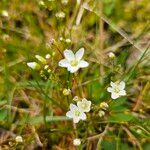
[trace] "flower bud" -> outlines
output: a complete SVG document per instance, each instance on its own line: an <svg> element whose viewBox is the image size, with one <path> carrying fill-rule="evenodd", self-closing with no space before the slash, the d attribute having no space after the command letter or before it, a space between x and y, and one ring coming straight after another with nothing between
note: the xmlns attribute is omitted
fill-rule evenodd
<svg viewBox="0 0 150 150"><path fill-rule="evenodd" d="M67 96L68 95L72 92L71 91L70 89L64 89L63 91L63 95Z"/></svg>
<svg viewBox="0 0 150 150"><path fill-rule="evenodd" d="M46 71L49 67L49 65L45 65L44 68Z"/></svg>
<svg viewBox="0 0 150 150"><path fill-rule="evenodd" d="M62 4L66 5L67 4L69 0L61 0Z"/></svg>
<svg viewBox="0 0 150 150"><path fill-rule="evenodd" d="M48 59L51 57L50 54L46 54L45 58Z"/></svg>
<svg viewBox="0 0 150 150"><path fill-rule="evenodd" d="M63 12L57 12L55 16L58 18L65 18L65 13Z"/></svg>
<svg viewBox="0 0 150 150"><path fill-rule="evenodd" d="M36 59L38 59L42 64L46 64L46 62L47 64L46 59L39 55L35 55Z"/></svg>
<svg viewBox="0 0 150 150"><path fill-rule="evenodd" d="M108 106L109 107L107 103L106 102L102 102L101 104L100 102L100 108L106 110L107 110Z"/></svg>
<svg viewBox="0 0 150 150"><path fill-rule="evenodd" d="M40 65L38 63L34 62L28 62L27 65L29 67L35 70L36 70L40 69Z"/></svg>
<svg viewBox="0 0 150 150"><path fill-rule="evenodd" d="M59 40L62 41L63 41L63 37L60 37Z"/></svg>
<svg viewBox="0 0 150 150"><path fill-rule="evenodd" d="M68 43L71 43L71 38L70 40L69 38L65 40L67 44Z"/></svg>
<svg viewBox="0 0 150 150"><path fill-rule="evenodd" d="M23 141L22 137L20 136L16 136L15 141L18 143L22 143Z"/></svg>
<svg viewBox="0 0 150 150"><path fill-rule="evenodd" d="M9 17L9 15L7 11L6 10L2 10L1 15L4 17Z"/></svg>
<svg viewBox="0 0 150 150"><path fill-rule="evenodd" d="M99 112L99 117L103 117L105 114L105 112L101 110Z"/></svg>
<svg viewBox="0 0 150 150"><path fill-rule="evenodd" d="M76 102L80 100L78 96L75 96L73 99L73 101L77 101Z"/></svg>
<svg viewBox="0 0 150 150"><path fill-rule="evenodd" d="M136 131L138 134L142 134L142 130L141 129L137 129Z"/></svg>
<svg viewBox="0 0 150 150"><path fill-rule="evenodd" d="M108 54L109 58L114 59L115 58L115 54L113 52L109 52Z"/></svg>
<svg viewBox="0 0 150 150"><path fill-rule="evenodd" d="M45 5L44 1L40 0L39 3L40 6L45 6Z"/></svg>
<svg viewBox="0 0 150 150"><path fill-rule="evenodd" d="M79 139L74 139L73 141L73 145L78 146L81 144L81 140Z"/></svg>
<svg viewBox="0 0 150 150"><path fill-rule="evenodd" d="M50 73L51 72L51 68L50 70L49 68L47 72Z"/></svg>

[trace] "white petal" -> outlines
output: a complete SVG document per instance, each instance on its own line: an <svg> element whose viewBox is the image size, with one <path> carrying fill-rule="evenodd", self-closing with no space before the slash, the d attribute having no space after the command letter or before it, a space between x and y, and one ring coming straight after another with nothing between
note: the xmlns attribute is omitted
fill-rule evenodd
<svg viewBox="0 0 150 150"><path fill-rule="evenodd" d="M86 118L87 118L85 113L83 111L83 114L82 112L80 116L81 120L86 120Z"/></svg>
<svg viewBox="0 0 150 150"><path fill-rule="evenodd" d="M108 87L107 90L108 92L112 92L114 90L110 87Z"/></svg>
<svg viewBox="0 0 150 150"><path fill-rule="evenodd" d="M91 101L87 101L88 106L91 107Z"/></svg>
<svg viewBox="0 0 150 150"><path fill-rule="evenodd" d="M122 91L125 87L125 82L123 81L122 81L119 83L119 87Z"/></svg>
<svg viewBox="0 0 150 150"><path fill-rule="evenodd" d="M110 85L113 87L117 86L115 85L117 84L111 81Z"/></svg>
<svg viewBox="0 0 150 150"><path fill-rule="evenodd" d="M77 105L80 109L82 105L82 103L83 102L79 101L78 100Z"/></svg>
<svg viewBox="0 0 150 150"><path fill-rule="evenodd" d="M64 51L64 55L67 60L70 61L75 59L75 57L74 53L70 50L65 49L67 50Z"/></svg>
<svg viewBox="0 0 150 150"><path fill-rule="evenodd" d="M75 56L78 61L81 60L84 54L84 48L80 48L76 53Z"/></svg>
<svg viewBox="0 0 150 150"><path fill-rule="evenodd" d="M72 111L68 111L66 114L67 117L72 118L73 118L73 114Z"/></svg>
<svg viewBox="0 0 150 150"><path fill-rule="evenodd" d="M126 91L125 90L121 90L119 93L119 95L123 96L126 95Z"/></svg>
<svg viewBox="0 0 150 150"><path fill-rule="evenodd" d="M89 112L90 111L90 107L89 106L83 111L85 112Z"/></svg>
<svg viewBox="0 0 150 150"><path fill-rule="evenodd" d="M78 71L79 67L77 65L76 67L68 66L68 71L71 71L69 72L74 73Z"/></svg>
<svg viewBox="0 0 150 150"><path fill-rule="evenodd" d="M88 67L89 63L83 60L82 59L79 63L79 67L82 68Z"/></svg>
<svg viewBox="0 0 150 150"><path fill-rule="evenodd" d="M74 117L73 120L74 123L78 123L80 120L80 118L78 117Z"/></svg>
<svg viewBox="0 0 150 150"><path fill-rule="evenodd" d="M68 67L70 65L67 59L63 59L59 61L59 66L62 67Z"/></svg>
<svg viewBox="0 0 150 150"><path fill-rule="evenodd" d="M70 104L70 110L73 111L77 109L79 108L75 105L73 104Z"/></svg>
<svg viewBox="0 0 150 150"><path fill-rule="evenodd" d="M116 99L120 96L119 95L115 93L111 93L111 97L112 99Z"/></svg>

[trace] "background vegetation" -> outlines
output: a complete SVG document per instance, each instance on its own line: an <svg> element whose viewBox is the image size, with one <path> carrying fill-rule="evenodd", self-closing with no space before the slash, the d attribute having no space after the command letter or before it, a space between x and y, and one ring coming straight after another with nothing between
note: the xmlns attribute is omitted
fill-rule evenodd
<svg viewBox="0 0 150 150"><path fill-rule="evenodd" d="M96 149L127 150L133 149L150 150L150 83L150 55L149 51L150 37L150 0L84 0L79 4L74 0L64 1L66 0L47 0L43 1L33 0L1 0L0 4L0 106L0 149L22 149L29 150L36 149L75 150L72 142L76 134L82 139L82 143L78 149L83 149L92 150ZM80 71L76 75L70 74L64 69L58 67L58 61L63 58L61 55L66 48L71 48L75 53L80 47L85 47L85 59L90 63L89 67ZM80 97L85 97L92 102L93 108L89 114L87 120L76 125L74 128L72 122L65 115L69 108L69 104L76 95ZM124 80L126 83L127 97L122 97L116 100L111 101L110 95L106 90L111 80ZM25 64L30 61L37 61L34 55L40 55L44 57L49 53L51 57L48 61L50 73L32 70ZM99 104L104 101L109 103L109 108L104 117L99 117L98 112ZM63 95L62 90L69 87L72 91L72 94L68 96ZM18 134L23 137L23 143L16 143L15 138ZM112 61L108 56L108 52L115 52L116 58ZM69 43L66 39L70 39Z"/></svg>

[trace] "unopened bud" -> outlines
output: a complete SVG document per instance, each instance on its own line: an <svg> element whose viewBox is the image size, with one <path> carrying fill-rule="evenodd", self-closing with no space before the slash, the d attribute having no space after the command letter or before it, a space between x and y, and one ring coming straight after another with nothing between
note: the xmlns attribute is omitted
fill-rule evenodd
<svg viewBox="0 0 150 150"><path fill-rule="evenodd" d="M35 70L36 70L40 69L40 65L38 63L34 62L28 62L27 65L29 67Z"/></svg>
<svg viewBox="0 0 150 150"><path fill-rule="evenodd" d="M80 100L78 96L75 96L73 99L73 101L77 101L76 102Z"/></svg>
<svg viewBox="0 0 150 150"><path fill-rule="evenodd" d="M107 103L106 102L102 102L101 104L100 102L100 108L106 110L107 110L108 106L109 107Z"/></svg>
<svg viewBox="0 0 150 150"><path fill-rule="evenodd" d="M35 56L41 63L46 64L47 63L46 59L39 55L35 55Z"/></svg>
<svg viewBox="0 0 150 150"><path fill-rule="evenodd" d="M71 90L69 89L64 89L63 91L63 95L65 95L65 96L70 94L71 92Z"/></svg>
<svg viewBox="0 0 150 150"><path fill-rule="evenodd" d="M71 38L70 40L69 38L65 40L67 44L68 43L71 43Z"/></svg>
<svg viewBox="0 0 150 150"><path fill-rule="evenodd" d="M45 65L44 68L46 71L49 67L49 65Z"/></svg>
<svg viewBox="0 0 150 150"><path fill-rule="evenodd" d="M46 54L45 58L48 59L51 57L50 54Z"/></svg>
<svg viewBox="0 0 150 150"><path fill-rule="evenodd" d="M105 112L101 110L99 112L99 116L102 117L105 115Z"/></svg>
<svg viewBox="0 0 150 150"><path fill-rule="evenodd" d="M108 54L109 58L114 59L115 58L115 54L113 52L109 52Z"/></svg>
<svg viewBox="0 0 150 150"><path fill-rule="evenodd" d="M15 141L18 143L22 143L23 141L22 137L20 136L16 136Z"/></svg>

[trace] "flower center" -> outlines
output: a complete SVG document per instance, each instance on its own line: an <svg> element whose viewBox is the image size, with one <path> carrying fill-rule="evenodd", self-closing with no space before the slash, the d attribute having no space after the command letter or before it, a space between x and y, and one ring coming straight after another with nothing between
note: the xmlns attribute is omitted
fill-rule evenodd
<svg viewBox="0 0 150 150"><path fill-rule="evenodd" d="M73 60L70 62L71 66L77 66L78 65L78 61L77 60Z"/></svg>
<svg viewBox="0 0 150 150"><path fill-rule="evenodd" d="M121 90L117 87L115 87L114 91L115 93L119 93L120 91Z"/></svg>
<svg viewBox="0 0 150 150"><path fill-rule="evenodd" d="M84 108L85 110L87 106L84 102L82 105L83 110Z"/></svg>
<svg viewBox="0 0 150 150"><path fill-rule="evenodd" d="M75 116L80 116L80 112L78 110L76 111L75 112Z"/></svg>

